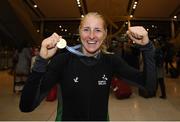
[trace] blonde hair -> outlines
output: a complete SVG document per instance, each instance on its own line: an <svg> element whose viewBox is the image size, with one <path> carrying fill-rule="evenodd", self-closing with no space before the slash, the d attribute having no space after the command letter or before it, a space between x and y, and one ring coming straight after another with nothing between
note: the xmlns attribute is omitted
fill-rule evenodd
<svg viewBox="0 0 180 122"><path fill-rule="evenodd" d="M90 16L94 16L101 19L102 21L103 19L103 26L105 30L107 30L107 26L106 21L103 15L102 15L97 12L89 12L89 13L85 15L85 16L81 18L80 25L80 29L85 19Z"/></svg>

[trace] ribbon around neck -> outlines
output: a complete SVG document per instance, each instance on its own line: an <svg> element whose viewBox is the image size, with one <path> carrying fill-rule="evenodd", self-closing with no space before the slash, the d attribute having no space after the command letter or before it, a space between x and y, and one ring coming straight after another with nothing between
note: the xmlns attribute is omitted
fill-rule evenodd
<svg viewBox="0 0 180 122"><path fill-rule="evenodd" d="M81 47L81 44L77 44L79 45L71 46L73 47L67 46L66 45L66 49L70 52L76 55L81 56L85 56L83 53L77 50L78 49Z"/></svg>

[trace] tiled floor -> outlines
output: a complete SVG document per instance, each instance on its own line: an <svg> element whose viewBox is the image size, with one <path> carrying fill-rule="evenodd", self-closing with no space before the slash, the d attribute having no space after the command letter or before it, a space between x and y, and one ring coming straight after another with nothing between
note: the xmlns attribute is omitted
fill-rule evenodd
<svg viewBox="0 0 180 122"><path fill-rule="evenodd" d="M162 121L176 121L180 120L180 76L179 79L173 79L166 77L167 94L167 98L166 100L162 99L160 99L157 94L157 97L153 98L146 99L139 96L138 96L136 87L133 90L134 92L131 98L123 100L117 100L112 93L110 96L109 106L110 120L129 121L135 120L142 121L150 121L148 120L155 121L153 120ZM52 120L52 122L55 118L57 101L52 102L48 102L44 101L41 104L37 109L30 113L24 113L20 112L18 107L20 94L15 94L12 92L13 86L13 77L7 73L9 72L7 71L0 71L0 121L9 120L9 121L14 120L29 120L27 121L36 120L40 120L45 121Z"/></svg>

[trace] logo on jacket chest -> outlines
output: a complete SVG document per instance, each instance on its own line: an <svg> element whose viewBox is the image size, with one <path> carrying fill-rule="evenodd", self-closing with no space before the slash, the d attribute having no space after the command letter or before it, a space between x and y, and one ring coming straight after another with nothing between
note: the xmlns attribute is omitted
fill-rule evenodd
<svg viewBox="0 0 180 122"><path fill-rule="evenodd" d="M98 85L107 85L107 83L108 79L105 74L101 77L101 80L98 80Z"/></svg>
<svg viewBox="0 0 180 122"><path fill-rule="evenodd" d="M77 77L72 80L76 83L80 82L79 81L79 78Z"/></svg>
<svg viewBox="0 0 180 122"><path fill-rule="evenodd" d="M108 79L106 75L104 73L99 79L98 77L99 81L98 79L97 83L99 86L106 85L107 85ZM80 80L78 76L77 76L73 78L73 82L76 84L77 84L81 83L78 81Z"/></svg>

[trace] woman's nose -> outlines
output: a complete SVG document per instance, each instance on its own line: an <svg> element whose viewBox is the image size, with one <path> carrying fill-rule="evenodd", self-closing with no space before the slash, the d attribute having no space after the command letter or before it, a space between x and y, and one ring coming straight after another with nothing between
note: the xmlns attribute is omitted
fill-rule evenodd
<svg viewBox="0 0 180 122"><path fill-rule="evenodd" d="M91 31L89 37L91 38L89 39L94 39L95 38L95 34L94 31Z"/></svg>

